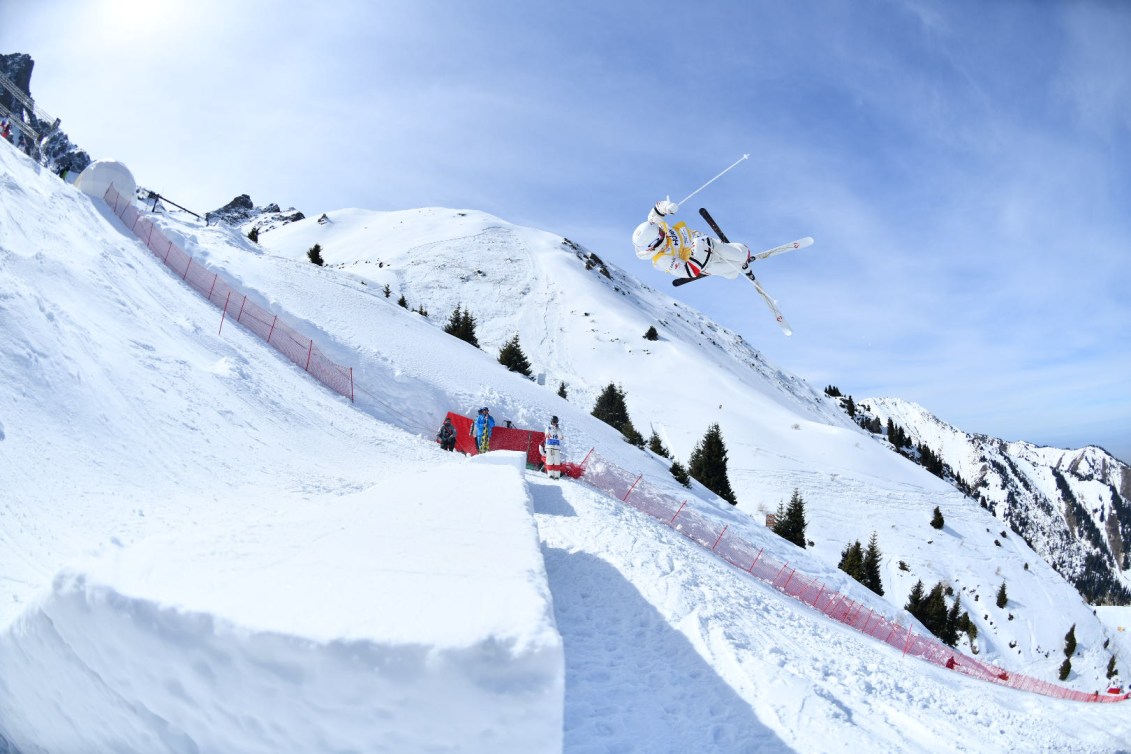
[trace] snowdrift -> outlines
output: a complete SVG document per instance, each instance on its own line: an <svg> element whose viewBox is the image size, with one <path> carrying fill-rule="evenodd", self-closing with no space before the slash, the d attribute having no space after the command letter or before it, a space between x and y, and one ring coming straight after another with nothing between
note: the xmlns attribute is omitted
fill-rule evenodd
<svg viewBox="0 0 1131 754"><path fill-rule="evenodd" d="M131 547L114 547L60 573L50 593L0 636L0 702L6 735L17 748L104 751L460 751L560 752L565 664L518 453L498 453L488 462L388 478L382 487L308 507L304 515L264 520L228 533L146 540ZM484 541L492 542L496 557L479 557Z"/></svg>

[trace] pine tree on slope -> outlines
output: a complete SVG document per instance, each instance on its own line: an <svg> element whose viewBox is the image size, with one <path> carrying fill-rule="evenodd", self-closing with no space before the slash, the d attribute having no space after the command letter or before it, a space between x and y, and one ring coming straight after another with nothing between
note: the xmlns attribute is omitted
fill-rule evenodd
<svg viewBox="0 0 1131 754"><path fill-rule="evenodd" d="M804 501L799 491L795 488L788 506L783 507L779 506L779 513L777 522L773 528L774 533L802 548L806 548L805 531L807 524L805 514Z"/></svg>
<svg viewBox="0 0 1131 754"><path fill-rule="evenodd" d="M737 500L729 482L727 471L727 451L719 426L716 422L710 426L701 442L696 446L689 460L689 474L707 488L733 505L737 505Z"/></svg>
<svg viewBox="0 0 1131 754"><path fill-rule="evenodd" d="M519 373L527 377L531 377L531 365L522 350L519 341L519 337L517 334L501 348L498 357L499 363L505 366L510 371Z"/></svg>

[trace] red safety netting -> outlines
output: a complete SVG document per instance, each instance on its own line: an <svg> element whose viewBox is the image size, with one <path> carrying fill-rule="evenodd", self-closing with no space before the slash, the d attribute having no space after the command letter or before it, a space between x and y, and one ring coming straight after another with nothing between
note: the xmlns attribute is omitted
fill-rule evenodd
<svg viewBox="0 0 1131 754"><path fill-rule="evenodd" d="M961 653L932 636L918 633L910 620L903 625L805 575L797 573L796 569L768 554L761 548L728 531L728 525L720 526L716 521L687 508L688 501L659 486L650 484L641 474L633 474L600 457L595 451L591 451L581 465L584 482L663 522L714 553L728 563L832 618L893 647L904 653L970 676L1018 689L1069 700L1091 702L1113 702L1127 700L1131 695L1118 689L1104 695L1079 691L1008 671Z"/></svg>
<svg viewBox="0 0 1131 754"><path fill-rule="evenodd" d="M173 242L127 198L122 196L111 185L104 196L105 201L131 231L167 266L185 282L223 311L220 328L230 318L264 340L327 387L354 400L353 369L340 366L325 356L311 339L300 334L274 314L260 307L214 272L197 262Z"/></svg>

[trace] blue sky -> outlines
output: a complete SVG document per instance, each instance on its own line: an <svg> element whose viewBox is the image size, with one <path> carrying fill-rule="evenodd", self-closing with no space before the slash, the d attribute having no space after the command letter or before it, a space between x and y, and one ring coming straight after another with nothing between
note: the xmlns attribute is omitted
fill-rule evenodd
<svg viewBox="0 0 1131 754"><path fill-rule="evenodd" d="M215 209L241 193L313 214L340 208L396 209L431 206L483 209L512 222L561 233L738 331L773 362L821 387L832 383L858 398L887 395L913 400L963 430L1063 447L1096 443L1131 461L1131 4L1116 2L817 0L805 2L323 2L298 10L261 0L3 0L0 4L0 52L29 52L36 61L31 93L92 156L123 159L142 183L197 211ZM708 206L730 236L758 250L810 234L818 240L812 248L763 262L756 271L795 329L784 339L749 285L719 280L677 289L633 256L628 236L656 198L681 199L746 152L752 157L693 199L680 215L696 226L696 207Z"/></svg>

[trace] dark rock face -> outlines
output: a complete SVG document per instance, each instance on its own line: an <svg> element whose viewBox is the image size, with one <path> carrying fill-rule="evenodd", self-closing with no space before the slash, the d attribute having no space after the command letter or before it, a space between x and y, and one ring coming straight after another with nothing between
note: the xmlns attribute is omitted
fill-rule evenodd
<svg viewBox="0 0 1131 754"><path fill-rule="evenodd" d="M30 97L30 83L34 62L30 55L23 53L0 54L0 73L12 80L21 91ZM14 96L5 89L0 86L0 104L14 114L18 115L22 112L23 107Z"/></svg>
<svg viewBox="0 0 1131 754"><path fill-rule="evenodd" d="M221 221L234 226L239 226L246 232L255 229L262 232L305 218L303 213L292 208L282 212L277 204L272 203L260 208L255 207L249 195L244 194L236 197L226 205L206 214L209 222Z"/></svg>
<svg viewBox="0 0 1131 754"><path fill-rule="evenodd" d="M44 122L11 92L0 86L0 104L10 112L17 126L22 121L45 137L36 147L34 156L47 168L61 176L69 172L79 173L88 166L92 160L88 154L72 143L66 134L57 127L57 122ZM30 55L23 53L0 54L0 72L14 83L17 89L34 102L30 89L30 84L34 63Z"/></svg>
<svg viewBox="0 0 1131 754"><path fill-rule="evenodd" d="M239 225L254 216L255 212L254 205L249 195L243 193L222 207L207 214L210 219L217 219L233 225Z"/></svg>

